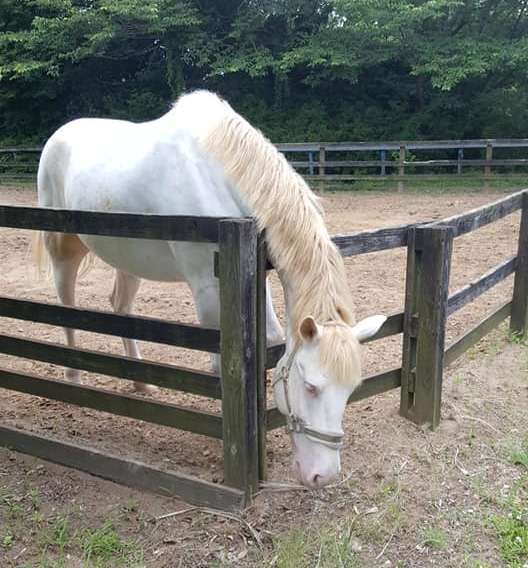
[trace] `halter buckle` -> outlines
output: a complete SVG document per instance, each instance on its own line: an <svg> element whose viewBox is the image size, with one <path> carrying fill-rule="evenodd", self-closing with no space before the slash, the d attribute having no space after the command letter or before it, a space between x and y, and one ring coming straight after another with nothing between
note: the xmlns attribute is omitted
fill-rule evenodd
<svg viewBox="0 0 528 568"><path fill-rule="evenodd" d="M289 432L294 433L303 433L305 429L304 421L300 418L290 413L287 420L287 428Z"/></svg>

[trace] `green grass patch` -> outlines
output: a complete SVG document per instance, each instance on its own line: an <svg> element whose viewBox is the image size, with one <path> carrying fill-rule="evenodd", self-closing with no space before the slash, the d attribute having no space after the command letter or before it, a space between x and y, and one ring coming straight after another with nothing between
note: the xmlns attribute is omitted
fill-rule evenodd
<svg viewBox="0 0 528 568"><path fill-rule="evenodd" d="M309 530L295 529L274 541L271 559L266 565L282 568L300 568L316 566L320 568L332 568L336 567L353 568L360 568L361 565L352 532L353 522L345 522L330 528L314 528Z"/></svg>
<svg viewBox="0 0 528 568"><path fill-rule="evenodd" d="M77 540L83 553L83 559L90 565L92 564L98 568L122 565L136 550L135 546L130 542L124 541L115 530L112 522L106 522L99 528L94 530L90 529L85 529L77 534Z"/></svg>
<svg viewBox="0 0 528 568"><path fill-rule="evenodd" d="M14 535L8 532L2 538L0 542L0 544L1 548L5 549L9 549L13 546L15 539Z"/></svg>
<svg viewBox="0 0 528 568"><path fill-rule="evenodd" d="M439 550L443 550L447 548L448 544L448 537L444 530L440 528L436 527L427 527L422 531L421 540L421 545L426 546L432 549Z"/></svg>
<svg viewBox="0 0 528 568"><path fill-rule="evenodd" d="M528 509L521 510L515 509L508 517L494 517L493 523L497 533L501 555L507 563L507 566L511 568L522 568L528 561Z"/></svg>

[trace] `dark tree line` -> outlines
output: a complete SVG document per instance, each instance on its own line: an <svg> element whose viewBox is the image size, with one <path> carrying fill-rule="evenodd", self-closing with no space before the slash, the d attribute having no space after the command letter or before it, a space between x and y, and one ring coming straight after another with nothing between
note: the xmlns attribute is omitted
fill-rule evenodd
<svg viewBox="0 0 528 568"><path fill-rule="evenodd" d="M492 137L528 137L528 0L0 0L0 143L40 143L60 124L78 116L103 116L141 120L159 116L182 91L205 87L219 92L275 141Z"/></svg>

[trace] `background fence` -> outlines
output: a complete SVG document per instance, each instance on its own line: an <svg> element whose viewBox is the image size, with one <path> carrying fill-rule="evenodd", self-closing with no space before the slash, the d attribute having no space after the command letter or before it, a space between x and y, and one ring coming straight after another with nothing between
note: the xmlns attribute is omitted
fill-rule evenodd
<svg viewBox="0 0 528 568"><path fill-rule="evenodd" d="M395 180L402 181L412 179L435 179L441 175L474 176L486 179L498 174L525 175L528 164L528 139L485 139L477 140L404 141L380 142L334 142L284 143L275 145L285 154L292 165L307 178L324 181L382 180ZM0 179L35 179L41 147L14 148L0 148Z"/></svg>
<svg viewBox="0 0 528 568"><path fill-rule="evenodd" d="M468 175L486 178L498 173L523 174L524 169L528 164L528 139L484 139L479 140L401 141L386 142L296 143L277 144L277 147L286 155L293 166L310 179L332 181L344 181L365 179L381 181L388 179L403 181L409 179L435 179L441 175Z"/></svg>

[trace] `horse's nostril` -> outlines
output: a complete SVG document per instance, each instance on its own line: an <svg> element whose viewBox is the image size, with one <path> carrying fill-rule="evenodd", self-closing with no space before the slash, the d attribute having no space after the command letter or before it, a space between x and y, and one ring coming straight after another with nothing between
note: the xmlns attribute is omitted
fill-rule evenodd
<svg viewBox="0 0 528 568"><path fill-rule="evenodd" d="M321 477L319 474L315 474L312 478L312 482L313 486L317 487L320 485Z"/></svg>

